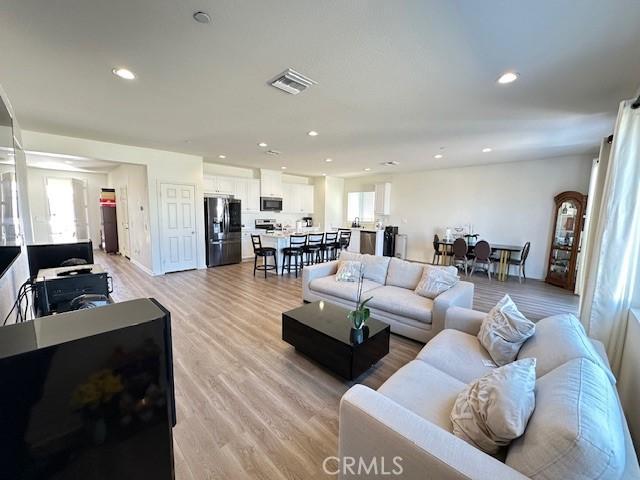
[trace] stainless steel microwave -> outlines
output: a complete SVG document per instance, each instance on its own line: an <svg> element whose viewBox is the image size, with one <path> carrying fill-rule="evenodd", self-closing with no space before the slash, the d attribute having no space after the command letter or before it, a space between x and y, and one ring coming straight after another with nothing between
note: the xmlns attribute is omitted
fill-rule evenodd
<svg viewBox="0 0 640 480"><path fill-rule="evenodd" d="M282 198L266 197L260 197L260 210L263 211L282 212Z"/></svg>

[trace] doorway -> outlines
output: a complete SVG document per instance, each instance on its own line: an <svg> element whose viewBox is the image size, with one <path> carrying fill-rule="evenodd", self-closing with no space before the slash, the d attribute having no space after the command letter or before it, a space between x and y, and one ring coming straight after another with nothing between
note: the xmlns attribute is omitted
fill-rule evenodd
<svg viewBox="0 0 640 480"><path fill-rule="evenodd" d="M196 253L196 226L195 186L191 185L160 183L161 236L161 252L162 268L165 273L183 270L193 269L197 268Z"/></svg>
<svg viewBox="0 0 640 480"><path fill-rule="evenodd" d="M61 243L81 241L89 239L88 211L86 185L84 181L73 178L60 178L48 177L46 181L46 191L48 214L49 239L53 243Z"/></svg>

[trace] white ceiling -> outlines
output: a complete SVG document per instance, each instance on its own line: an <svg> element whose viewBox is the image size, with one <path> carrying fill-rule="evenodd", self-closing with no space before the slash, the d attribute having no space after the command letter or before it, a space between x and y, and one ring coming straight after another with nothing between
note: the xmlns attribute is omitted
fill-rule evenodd
<svg viewBox="0 0 640 480"><path fill-rule="evenodd" d="M640 0L440 1L336 0L224 1L202 0L1 0L0 19L0 80L11 99L23 128L204 155L207 161L254 167L277 168L286 164L289 173L350 175L363 173L365 166L377 171L399 171L595 153L601 137L611 133L619 100L631 97L640 82ZM294 97L269 87L266 82L290 65L320 84ZM522 73L519 82L501 87L494 80L510 68ZM127 66L139 76L130 83L110 74L114 66ZM197 10L206 10L214 19L210 25L196 24L190 16ZM265 155L256 144L263 140L283 154L275 158ZM397 167L381 167L381 161L399 160ZM321 134L313 139L305 134L311 128ZM485 145L495 149L490 154L479 153ZM444 146L444 159L432 158Z"/></svg>
<svg viewBox="0 0 640 480"><path fill-rule="evenodd" d="M25 151L26 162L28 167L54 170L74 172L95 173L107 173L122 164L121 163L76 156L43 152Z"/></svg>

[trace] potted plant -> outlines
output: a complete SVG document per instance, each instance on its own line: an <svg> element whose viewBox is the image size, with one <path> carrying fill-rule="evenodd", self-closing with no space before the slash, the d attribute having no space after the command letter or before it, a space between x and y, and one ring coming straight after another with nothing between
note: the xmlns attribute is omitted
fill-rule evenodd
<svg viewBox="0 0 640 480"><path fill-rule="evenodd" d="M364 275L363 270L363 266L361 266L359 274L356 304L356 308L348 313L347 317L352 324L351 336L353 343L360 343L364 338L367 329L365 325L370 316L370 310L365 306L373 297L362 300L362 292Z"/></svg>

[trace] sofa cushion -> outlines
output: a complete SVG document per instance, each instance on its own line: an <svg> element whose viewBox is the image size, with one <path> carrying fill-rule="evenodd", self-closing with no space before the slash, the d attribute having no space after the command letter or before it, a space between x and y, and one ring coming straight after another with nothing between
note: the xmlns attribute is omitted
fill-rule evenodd
<svg viewBox="0 0 640 480"><path fill-rule="evenodd" d="M386 285L394 286L411 290L415 290L422 276L424 265L399 259L394 257L390 259L386 281Z"/></svg>
<svg viewBox="0 0 640 480"><path fill-rule="evenodd" d="M416 358L429 364L466 384L491 372L496 366L488 353L480 344L476 336L452 329L445 329L432 338L418 354Z"/></svg>
<svg viewBox="0 0 640 480"><path fill-rule="evenodd" d="M518 358L533 357L537 359L537 376L541 376L572 359L579 358L586 358L602 367L612 383L615 384L616 380L607 364L598 353L593 344L587 336L580 321L573 314L560 314L545 318L537 322L535 334L525 342L518 354Z"/></svg>
<svg viewBox="0 0 640 480"><path fill-rule="evenodd" d="M513 440L522 435L535 406L535 398L534 391L536 378L535 371L535 359L529 358L510 363L493 371L471 383L458 395L451 413L454 435L489 454L496 454Z"/></svg>
<svg viewBox="0 0 640 480"><path fill-rule="evenodd" d="M491 309L483 321L478 334L478 338L483 347L488 351L494 361L500 366L515 361L522 344L535 333L535 324L526 318L517 308L515 304L507 294Z"/></svg>
<svg viewBox="0 0 640 480"><path fill-rule="evenodd" d="M625 467L625 449L624 428L616 395L612 386L602 368L585 358L578 358L565 363L538 379L536 387L536 407L523 436L511 443L506 459L507 464L533 480L551 479L592 479L607 480L619 479Z"/></svg>
<svg viewBox="0 0 640 480"><path fill-rule="evenodd" d="M416 294L411 290L389 285L378 288L372 292L367 292L367 297L372 295L372 299L368 304L369 307L425 323L431 324L432 318L433 301Z"/></svg>
<svg viewBox="0 0 640 480"><path fill-rule="evenodd" d="M456 267L451 266L441 267L429 265L425 265L423 269L423 274L415 290L417 294L431 299L435 299L439 295L453 287L459 280L458 271Z"/></svg>
<svg viewBox="0 0 640 480"><path fill-rule="evenodd" d="M336 281L336 275L329 275L331 276L322 277L312 280L309 285L311 290L320 293L329 295L354 302L357 300L358 286L358 282L340 282ZM362 286L362 290L363 294L381 286L380 284L364 279Z"/></svg>
<svg viewBox="0 0 640 480"><path fill-rule="evenodd" d="M390 377L377 391L416 414L442 428L450 432L452 431L452 425L450 419L450 413L457 395L464 389L465 384L444 373L424 362L414 360L405 365Z"/></svg>
<svg viewBox="0 0 640 480"><path fill-rule="evenodd" d="M342 251L340 254L339 260L349 260L362 262L364 266L364 278L380 284L384 284L386 279L390 258L391 257L378 256L366 254L362 254L346 251Z"/></svg>

